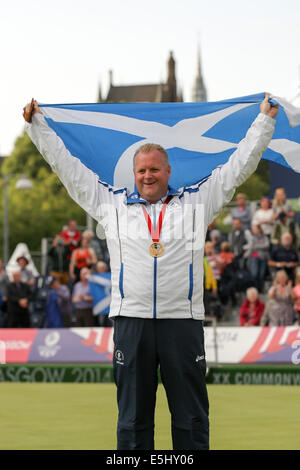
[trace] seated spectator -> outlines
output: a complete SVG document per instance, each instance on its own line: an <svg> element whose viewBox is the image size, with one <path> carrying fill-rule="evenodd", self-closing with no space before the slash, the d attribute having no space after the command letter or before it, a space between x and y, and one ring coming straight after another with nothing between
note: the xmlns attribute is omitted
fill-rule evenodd
<svg viewBox="0 0 300 470"><path fill-rule="evenodd" d="M292 246L292 237L289 233L285 233L281 238L281 243L278 247L274 249L272 253L271 258L268 262L269 266L276 269L276 271L284 269L291 280L294 281L295 273L295 269L299 264L299 260L297 251Z"/></svg>
<svg viewBox="0 0 300 470"><path fill-rule="evenodd" d="M271 241L274 246L279 245L282 235L286 233L290 233L292 237L292 244L295 249L298 249L300 240L300 233L298 225L295 220L290 220L285 212L281 212L278 216L277 222L274 226L272 230L271 237Z"/></svg>
<svg viewBox="0 0 300 470"><path fill-rule="evenodd" d="M257 288L260 293L264 292L263 291L268 259L269 257L269 240L267 236L263 232L261 226L257 225L252 225L252 238L250 254L249 261L249 268L254 281Z"/></svg>
<svg viewBox="0 0 300 470"><path fill-rule="evenodd" d="M204 271L204 282L203 299L205 311L206 316L214 316L218 320L223 316L223 311L221 303L218 297L217 282L214 278L212 268L206 256L205 255L203 259Z"/></svg>
<svg viewBox="0 0 300 470"><path fill-rule="evenodd" d="M270 240L272 230L274 223L273 214L274 212L271 206L271 202L269 198L265 197L263 197L260 201L260 209L257 210L254 214L252 220L252 225L256 225L260 226L264 234L268 236Z"/></svg>
<svg viewBox="0 0 300 470"><path fill-rule="evenodd" d="M269 300L267 303L265 310L260 323L263 326L284 326L293 325L295 319L294 302L294 295L292 289L292 284L284 270L277 271L273 286L269 290L268 294Z"/></svg>
<svg viewBox="0 0 300 470"><path fill-rule="evenodd" d="M286 196L285 189L283 188L277 188L275 191L272 207L273 209L273 218L276 222L280 213L284 212L287 216L289 219L293 219L295 214L293 208L289 202L287 201Z"/></svg>
<svg viewBox="0 0 300 470"><path fill-rule="evenodd" d="M27 268L28 263L29 265L29 261L24 254L16 259L17 262L20 268L21 282L26 283L32 288L35 286L35 279L33 274L32 271Z"/></svg>
<svg viewBox="0 0 300 470"><path fill-rule="evenodd" d="M90 291L90 287L88 279L90 272L89 268L82 268L80 271L80 281L75 284L73 290L72 301L75 305L76 327L94 327L93 304L93 298Z"/></svg>
<svg viewBox="0 0 300 470"><path fill-rule="evenodd" d="M228 234L228 240L233 250L234 255L242 261L239 265L244 266L245 264L245 260L249 257L250 252L252 237L250 230L246 229L243 227L241 219L235 217L232 222L233 226L233 230Z"/></svg>
<svg viewBox="0 0 300 470"><path fill-rule="evenodd" d="M78 232L76 220L71 219L73 220L69 220L66 228L62 230L60 234L64 241L64 244L69 246L70 250L70 254L68 254L68 259L70 259L72 251L78 246L82 235L81 234L79 230Z"/></svg>
<svg viewBox="0 0 300 470"><path fill-rule="evenodd" d="M221 272L220 268L222 264L222 262L219 258L217 254L215 253L214 246L212 242L209 241L205 243L205 255L212 269L214 279L217 281L219 280L221 276Z"/></svg>
<svg viewBox="0 0 300 470"><path fill-rule="evenodd" d="M246 300L242 303L240 311L240 326L258 326L264 310L265 304L259 298L258 294L258 290L254 287L249 287L246 292Z"/></svg>
<svg viewBox="0 0 300 470"><path fill-rule="evenodd" d="M231 250L231 246L229 242L224 241L221 245L221 251L219 255L219 259L221 262L220 268L221 274L221 276L226 266L232 262L235 257L234 253Z"/></svg>
<svg viewBox="0 0 300 470"><path fill-rule="evenodd" d="M83 236L80 242L80 246L73 251L71 257L69 268L70 279L74 282L79 282L80 278L80 272L82 268L86 267L90 269L97 263L97 258L94 250L89 247L89 239Z"/></svg>
<svg viewBox="0 0 300 470"><path fill-rule="evenodd" d="M294 299L294 305L295 311L298 317L298 323L300 320L300 273L299 271L296 275L295 281L295 285L293 289Z"/></svg>
<svg viewBox="0 0 300 470"><path fill-rule="evenodd" d="M21 271L16 271L12 273L12 282L9 282L7 286L7 306L8 320L7 324L8 328L30 328L30 318L28 306L32 295L32 292L29 285L21 280Z"/></svg>
<svg viewBox="0 0 300 470"><path fill-rule="evenodd" d="M237 207L233 208L231 212L231 215L232 219L240 219L243 227L245 229L250 229L251 227L252 214L249 206L246 205L246 195L242 193L238 193L236 197L237 205Z"/></svg>
<svg viewBox="0 0 300 470"><path fill-rule="evenodd" d="M231 262L226 263L226 265L221 268L221 276L220 280L218 284L218 295L220 300L223 305L226 305L230 298L232 305L232 307L236 307L237 303L236 297L237 289L237 281L236 276L239 269L239 260L234 256Z"/></svg>
<svg viewBox="0 0 300 470"><path fill-rule="evenodd" d="M100 260L100 261L97 262L95 268L95 272L101 274L108 272L108 266L105 262Z"/></svg>
<svg viewBox="0 0 300 470"><path fill-rule="evenodd" d="M206 256L203 257L204 275L204 305L207 304L210 296L210 294L212 294L216 295L217 293L217 282L215 278L214 279L213 271L211 265ZM207 311L207 309L204 310Z"/></svg>
<svg viewBox="0 0 300 470"><path fill-rule="evenodd" d="M68 285L69 276L70 250L70 246L64 242L64 240L60 234L57 234L54 239L51 247L48 252L49 261L50 267L50 275L56 278L60 284Z"/></svg>
<svg viewBox="0 0 300 470"><path fill-rule="evenodd" d="M219 230L215 229L210 231L210 240L213 244L214 248L214 252L217 254L219 254L221 250L222 236Z"/></svg>

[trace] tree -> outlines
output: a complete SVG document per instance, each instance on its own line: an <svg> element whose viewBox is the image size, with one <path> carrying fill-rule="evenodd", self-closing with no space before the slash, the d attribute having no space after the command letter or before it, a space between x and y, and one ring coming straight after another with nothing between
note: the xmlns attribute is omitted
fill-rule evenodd
<svg viewBox="0 0 300 470"><path fill-rule="evenodd" d="M256 171L248 178L246 182L241 185L237 190L236 193L242 192L246 194L249 200L257 200L264 196L268 196L269 192L269 162L265 160L261 160Z"/></svg>
<svg viewBox="0 0 300 470"><path fill-rule="evenodd" d="M235 194L242 193L246 194L248 200L253 201L259 200L262 196L268 196L269 192L269 162L265 160L261 160L256 171L240 186L237 189ZM227 233L233 228L229 225L224 224L224 220L231 211L228 207L223 207L225 208L221 211L216 220L217 226L220 231L224 233ZM233 201L235 199L234 195Z"/></svg>
<svg viewBox="0 0 300 470"><path fill-rule="evenodd" d="M42 237L52 237L59 232L69 219L74 218L79 224L84 226L86 222L86 214L70 197L61 182L41 156L27 135L23 133L16 141L12 154L6 158L1 168L1 174L15 174L19 175L26 174L33 184L33 190L18 190L14 188L17 178L11 178L9 184L9 213L10 247L12 252L18 242L23 242L27 244L30 250L36 251L40 250ZM3 221L1 217L0 224L0 229L3 234ZM3 196L0 202L3 215ZM3 177L0 188L3 195ZM2 253L3 248L1 239Z"/></svg>

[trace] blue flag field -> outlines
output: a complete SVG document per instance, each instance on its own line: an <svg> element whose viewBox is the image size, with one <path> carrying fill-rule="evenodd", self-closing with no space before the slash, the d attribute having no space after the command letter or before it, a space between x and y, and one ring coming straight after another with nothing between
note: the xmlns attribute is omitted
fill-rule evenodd
<svg viewBox="0 0 300 470"><path fill-rule="evenodd" d="M167 150L172 168L170 182L170 186L176 188L194 184L210 174L214 168L225 163L236 148L259 112L259 107L266 94L259 94L216 102L194 103L157 103L103 104L39 104L49 125L60 136L68 150L99 176L102 181L117 187L127 187L129 191L134 191L134 181L132 167L133 154L139 146L149 142L160 144ZM275 132L268 148L264 153L263 158L300 172L300 111L282 98L271 96L271 102L280 104L279 112L276 118Z"/></svg>
<svg viewBox="0 0 300 470"><path fill-rule="evenodd" d="M89 279L90 291L93 298L93 311L94 315L104 314L108 314L110 306L111 298L111 275L110 271L105 273L94 273L89 275Z"/></svg>

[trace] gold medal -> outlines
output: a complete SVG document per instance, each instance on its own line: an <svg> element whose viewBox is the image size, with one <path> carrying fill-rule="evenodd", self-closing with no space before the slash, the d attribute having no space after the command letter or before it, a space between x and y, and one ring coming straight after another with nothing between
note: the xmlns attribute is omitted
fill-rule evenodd
<svg viewBox="0 0 300 470"><path fill-rule="evenodd" d="M149 247L149 252L152 257L157 258L163 255L165 249L163 243L159 241L161 231L166 208L168 204L172 197L173 196L168 196L164 202L161 212L160 211L157 227L154 229L152 222L149 215L144 207L142 208L144 215L148 228L150 234L153 242Z"/></svg>
<svg viewBox="0 0 300 470"><path fill-rule="evenodd" d="M154 242L150 245L149 249L150 255L155 258L162 256L165 250L164 245L160 242Z"/></svg>

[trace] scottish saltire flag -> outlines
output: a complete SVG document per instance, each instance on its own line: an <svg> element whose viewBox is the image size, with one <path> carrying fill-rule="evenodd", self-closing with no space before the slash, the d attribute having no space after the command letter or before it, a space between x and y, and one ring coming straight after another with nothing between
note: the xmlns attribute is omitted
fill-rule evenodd
<svg viewBox="0 0 300 470"><path fill-rule="evenodd" d="M89 275L88 280L89 278L90 291L93 298L93 311L94 315L104 314L108 314L110 306L111 300L111 273L96 273Z"/></svg>
<svg viewBox="0 0 300 470"><path fill-rule="evenodd" d="M72 155L79 158L85 165L98 174L101 180L118 187L126 187L130 190L134 189L132 166L133 153L140 146L149 142L161 144L168 152L172 168L170 181L170 185L175 188L194 184L211 173L214 168L226 162L245 134L259 112L259 106L266 94L262 93L254 95L217 102L193 103L70 104L40 105L48 123L62 139ZM277 163L300 172L300 111L283 99L272 96L272 102L280 104L274 136L263 158Z"/></svg>

